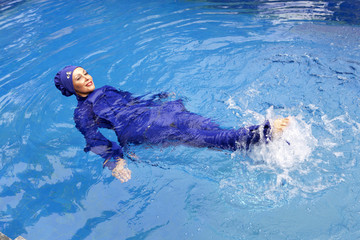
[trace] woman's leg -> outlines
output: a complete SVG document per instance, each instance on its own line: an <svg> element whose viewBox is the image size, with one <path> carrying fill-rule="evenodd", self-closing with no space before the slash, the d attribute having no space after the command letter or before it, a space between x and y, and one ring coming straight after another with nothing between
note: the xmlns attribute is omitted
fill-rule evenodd
<svg viewBox="0 0 360 240"><path fill-rule="evenodd" d="M199 147L219 148L234 151L238 149L249 149L249 145L255 144L263 140L266 142L270 140L271 136L271 127L269 122L265 122L265 124L241 128L236 130L234 129L222 129L210 119L190 112L181 112L176 115L176 120L174 126L180 133L180 141L184 144Z"/></svg>
<svg viewBox="0 0 360 240"><path fill-rule="evenodd" d="M223 149L234 151L238 149L249 149L250 145L255 144L263 140L268 141L271 137L271 127L268 121L262 125L251 126L238 129L222 129L210 119L187 111L175 112L168 111L170 112L162 112L156 120L152 122L146 130L144 134L145 141L152 144L166 143L183 144L196 147L203 147Z"/></svg>
<svg viewBox="0 0 360 240"><path fill-rule="evenodd" d="M234 151L238 149L244 149L248 150L251 145L258 143L262 141L266 142L270 140L271 136L271 129L270 125L267 121L264 125L259 125L241 128L236 130L220 129L205 130L199 129L188 129L184 134L184 144L199 147L204 147L224 149Z"/></svg>

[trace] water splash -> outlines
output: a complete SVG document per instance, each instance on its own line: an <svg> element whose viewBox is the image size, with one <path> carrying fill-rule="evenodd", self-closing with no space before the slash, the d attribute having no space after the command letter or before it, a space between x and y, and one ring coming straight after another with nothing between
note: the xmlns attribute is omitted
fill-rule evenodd
<svg viewBox="0 0 360 240"><path fill-rule="evenodd" d="M290 123L287 129L283 132L282 136L279 137L267 144L262 144L254 147L254 149L247 155L256 162L263 162L268 166L276 168L280 168L285 171L290 171L296 168L300 164L310 159L312 152L317 145L317 141L312 134L311 129L311 125L306 123L305 122L300 115L295 117L290 117Z"/></svg>
<svg viewBox="0 0 360 240"><path fill-rule="evenodd" d="M259 208L265 208L274 207L282 204L297 196L305 198L317 193L321 194L322 191L343 181L341 174L326 174L327 170L324 161L317 153L322 146L313 134L312 127L312 122L304 120L303 115L299 115L290 117L290 123L288 127L281 136L267 144L263 143L256 146L250 151L246 153L235 152L232 156L236 163L233 168L231 174L220 181L220 189L224 192L224 197L228 202L242 207ZM273 108L267 110L266 119L276 119L280 117L275 115ZM257 119L261 119L258 113L253 113L253 117Z"/></svg>

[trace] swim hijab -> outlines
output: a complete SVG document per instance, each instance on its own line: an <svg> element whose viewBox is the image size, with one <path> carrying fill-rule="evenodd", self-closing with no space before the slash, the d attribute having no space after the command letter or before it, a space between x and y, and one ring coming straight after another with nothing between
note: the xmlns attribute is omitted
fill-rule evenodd
<svg viewBox="0 0 360 240"><path fill-rule="evenodd" d="M57 73L54 79L54 81L56 88L58 88L64 96L70 96L76 93L73 85L72 77L73 71L79 66L71 66L71 65L65 67Z"/></svg>

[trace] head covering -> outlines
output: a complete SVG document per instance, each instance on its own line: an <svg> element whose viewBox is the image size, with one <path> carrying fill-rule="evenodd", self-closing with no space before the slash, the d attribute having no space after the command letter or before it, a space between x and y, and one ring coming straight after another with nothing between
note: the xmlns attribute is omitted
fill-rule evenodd
<svg viewBox="0 0 360 240"><path fill-rule="evenodd" d="M75 90L73 84L72 78L73 72L78 66L74 66L70 65L65 67L57 73L54 79L54 81L56 88L58 88L64 96L70 96L74 94L75 94Z"/></svg>

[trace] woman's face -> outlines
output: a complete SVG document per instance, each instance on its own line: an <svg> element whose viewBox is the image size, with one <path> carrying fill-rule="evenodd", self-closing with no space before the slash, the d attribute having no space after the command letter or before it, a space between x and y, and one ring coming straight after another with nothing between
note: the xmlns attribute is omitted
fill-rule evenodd
<svg viewBox="0 0 360 240"><path fill-rule="evenodd" d="M95 90L95 86L93 82L93 78L88 74L86 70L80 67L77 67L73 72L72 78L73 82L73 84L76 94L82 97L85 97Z"/></svg>

